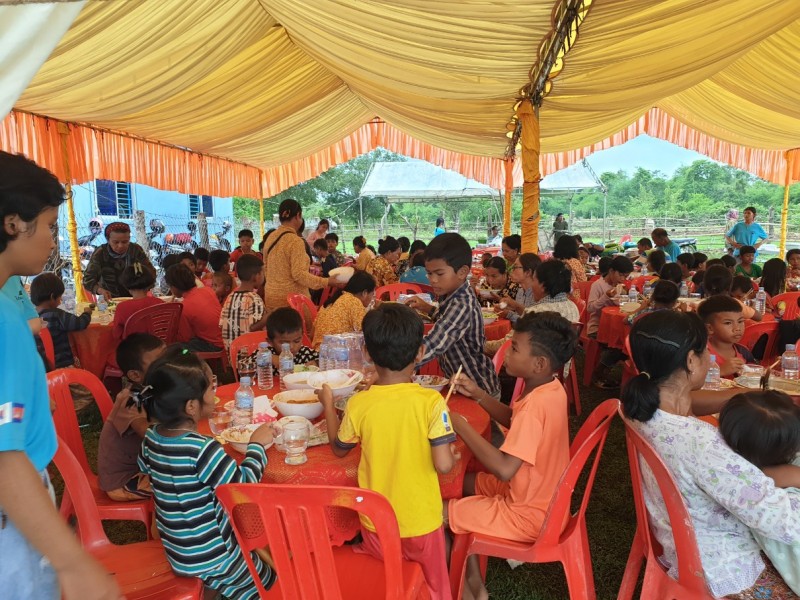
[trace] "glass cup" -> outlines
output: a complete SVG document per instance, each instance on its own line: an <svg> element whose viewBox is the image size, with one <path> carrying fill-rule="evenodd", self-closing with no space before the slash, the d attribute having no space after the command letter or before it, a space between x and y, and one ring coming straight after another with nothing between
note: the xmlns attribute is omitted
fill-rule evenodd
<svg viewBox="0 0 800 600"><path fill-rule="evenodd" d="M213 434L217 436L230 427L232 419L232 412L219 405L214 410L209 420L209 426Z"/></svg>
<svg viewBox="0 0 800 600"><path fill-rule="evenodd" d="M212 375L211 379L211 383L213 390L214 394L215 392L215 395L218 387L218 378L216 375Z"/></svg>
<svg viewBox="0 0 800 600"><path fill-rule="evenodd" d="M285 464L296 465L304 464L307 460L306 452L310 435L309 429L307 423L288 423L283 426L282 437L283 446L286 452Z"/></svg>

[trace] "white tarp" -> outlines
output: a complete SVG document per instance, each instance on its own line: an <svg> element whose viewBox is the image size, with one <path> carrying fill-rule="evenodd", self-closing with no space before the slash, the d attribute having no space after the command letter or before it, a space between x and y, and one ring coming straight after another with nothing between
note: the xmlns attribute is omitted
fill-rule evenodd
<svg viewBox="0 0 800 600"><path fill-rule="evenodd" d="M378 162L374 163L360 191L360 196L374 196L385 197L388 202L421 202L431 200L442 200L476 198L496 198L500 195L497 190L457 173L420 160L409 160L402 162Z"/></svg>
<svg viewBox="0 0 800 600"><path fill-rule="evenodd" d="M551 192L560 192L575 191L591 189L603 189L604 185L584 163L584 161L580 161L566 168L551 174L542 179L540 183L540 189L542 193Z"/></svg>

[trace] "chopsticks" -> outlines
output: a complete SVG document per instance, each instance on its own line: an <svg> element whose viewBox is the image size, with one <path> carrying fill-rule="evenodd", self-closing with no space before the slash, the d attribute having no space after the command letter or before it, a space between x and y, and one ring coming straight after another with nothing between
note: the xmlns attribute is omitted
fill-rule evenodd
<svg viewBox="0 0 800 600"><path fill-rule="evenodd" d="M447 394L445 398L445 404L447 404L454 390L455 385L458 378L462 371L463 365L460 365L455 375L451 380L450 387Z"/></svg>
<svg viewBox="0 0 800 600"><path fill-rule="evenodd" d="M782 359L778 358L773 364L769 366L761 377L760 382L760 387L763 391L768 389L768 384L772 369L780 363Z"/></svg>

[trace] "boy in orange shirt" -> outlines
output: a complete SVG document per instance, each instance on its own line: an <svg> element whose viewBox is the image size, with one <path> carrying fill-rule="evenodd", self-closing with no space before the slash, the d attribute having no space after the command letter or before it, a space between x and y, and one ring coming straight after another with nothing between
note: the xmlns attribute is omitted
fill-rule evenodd
<svg viewBox="0 0 800 600"><path fill-rule="evenodd" d="M358 486L379 492L388 499L397 516L400 532L403 558L420 564L433 600L449 600L451 596L446 558L441 495L437 473L448 473L456 462L450 444L455 441L449 412L441 394L411 382L414 370L424 351L422 322L410 308L392 302L367 313L363 321L363 331L367 350L374 363L378 379L369 390L358 393L349 400L340 426L330 388L325 385L319 396L325 410L331 449L341 458L360 443L362 450L358 471ZM380 544L371 522L362 519L362 551L382 559Z"/></svg>
<svg viewBox="0 0 800 600"><path fill-rule="evenodd" d="M523 394L510 408L492 397L463 374L457 378L457 391L473 398L498 423L510 429L500 449L494 447L460 417L455 417L453 427L458 435L487 469L488 473L467 473L464 482L464 498L450 501L445 506L445 520L454 533L476 532L521 542L531 542L537 539L552 497L560 479L569 462L569 438L567 400L565 390L555 375L575 351L577 336L568 320L553 312L527 313L515 323L511 346L505 357L506 372L511 376L524 378L525 386ZM463 598L487 599L488 594L481 577L477 556L471 556L467 566L467 577Z"/></svg>

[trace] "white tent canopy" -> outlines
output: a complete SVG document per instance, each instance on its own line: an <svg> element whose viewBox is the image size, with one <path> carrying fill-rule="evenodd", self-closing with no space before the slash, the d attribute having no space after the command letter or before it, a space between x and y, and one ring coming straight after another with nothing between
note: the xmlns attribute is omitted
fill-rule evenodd
<svg viewBox="0 0 800 600"><path fill-rule="evenodd" d="M540 183L540 189L543 194L548 193L573 192L597 189L602 190L606 187L602 182L588 165L585 159L566 168L546 176Z"/></svg>

